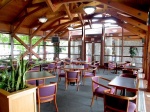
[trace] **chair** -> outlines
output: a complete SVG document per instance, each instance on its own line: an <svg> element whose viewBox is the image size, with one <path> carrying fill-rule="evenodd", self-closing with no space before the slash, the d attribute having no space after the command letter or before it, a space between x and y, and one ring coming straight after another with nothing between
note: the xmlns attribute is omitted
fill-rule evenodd
<svg viewBox="0 0 150 112"><path fill-rule="evenodd" d="M54 63L49 63L47 67L43 67L43 70L45 70L51 73L54 72L55 75L56 71L56 64Z"/></svg>
<svg viewBox="0 0 150 112"><path fill-rule="evenodd" d="M115 95L110 93L110 89L109 91L105 91L104 94L104 112L136 112L136 103L132 102L130 102L136 100L137 96L138 95L136 95L132 97L123 96Z"/></svg>
<svg viewBox="0 0 150 112"><path fill-rule="evenodd" d="M65 78L66 73L65 73L64 69L60 67L60 68L57 69L58 78L58 82L62 81L61 80L61 78Z"/></svg>
<svg viewBox="0 0 150 112"><path fill-rule="evenodd" d="M108 82L107 83L111 80L102 77L100 76L96 76L92 77L92 89L93 95L91 103L91 107L93 105L95 96L97 97L95 98L100 97L102 97L103 99L104 95L104 91L108 89L111 89L111 93L114 94L115 92L115 88L111 88L101 83L104 82ZM99 81L103 81L101 82Z"/></svg>
<svg viewBox="0 0 150 112"><path fill-rule="evenodd" d="M68 70L64 71L66 72L65 79L65 83L66 89L67 91L68 83L73 82L75 82L77 86L77 91L79 91L79 87L80 77L80 71L78 70L74 71Z"/></svg>
<svg viewBox="0 0 150 112"><path fill-rule="evenodd" d="M106 63L104 63L104 69L103 74L107 68L108 71L108 62Z"/></svg>
<svg viewBox="0 0 150 112"><path fill-rule="evenodd" d="M83 71L82 78L83 86L85 83L85 78L90 78L96 75L96 73L97 67L92 66L94 67Z"/></svg>
<svg viewBox="0 0 150 112"><path fill-rule="evenodd" d="M108 68L109 72L111 70L116 70L116 63L112 62L109 62L108 64Z"/></svg>
<svg viewBox="0 0 150 112"><path fill-rule="evenodd" d="M56 112L58 112L57 102L56 101L57 87L57 83L53 83L51 84L40 86L38 86L37 91L37 96L38 108L38 112L40 112L40 104L42 103L54 101Z"/></svg>

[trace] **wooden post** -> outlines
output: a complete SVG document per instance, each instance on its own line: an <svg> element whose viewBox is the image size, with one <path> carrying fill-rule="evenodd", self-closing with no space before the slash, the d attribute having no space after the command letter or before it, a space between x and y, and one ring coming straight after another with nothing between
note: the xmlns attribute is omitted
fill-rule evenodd
<svg viewBox="0 0 150 112"><path fill-rule="evenodd" d="M68 37L69 35L68 42L68 58L70 58L70 50L71 38L71 32L69 30L69 34Z"/></svg>
<svg viewBox="0 0 150 112"><path fill-rule="evenodd" d="M85 55L86 57L85 53L86 55L85 48L85 26L82 26L82 48L81 52L82 50L82 55L81 59L83 60L87 60L86 59Z"/></svg>
<svg viewBox="0 0 150 112"><path fill-rule="evenodd" d="M147 36L148 40L148 53L147 58L148 56L148 62L147 60L148 64L147 62L147 68L148 68L146 72L147 72L147 80L148 82L147 87L147 91L150 91L150 71L149 73L150 65L150 38L149 40L150 36L150 11L149 9L148 16L148 23L147 21L148 25L148 38Z"/></svg>
<svg viewBox="0 0 150 112"><path fill-rule="evenodd" d="M103 24L102 28L102 32L101 43L101 53L100 62L100 66L104 66L104 55L105 47L104 49L105 41L104 43L105 37L105 26Z"/></svg>

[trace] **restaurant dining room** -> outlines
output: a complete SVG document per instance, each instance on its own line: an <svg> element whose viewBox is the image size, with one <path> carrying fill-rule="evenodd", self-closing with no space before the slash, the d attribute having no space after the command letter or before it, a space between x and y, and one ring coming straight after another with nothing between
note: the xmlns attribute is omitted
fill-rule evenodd
<svg viewBox="0 0 150 112"><path fill-rule="evenodd" d="M149 106L150 104L150 0L0 0L0 112L150 112Z"/></svg>

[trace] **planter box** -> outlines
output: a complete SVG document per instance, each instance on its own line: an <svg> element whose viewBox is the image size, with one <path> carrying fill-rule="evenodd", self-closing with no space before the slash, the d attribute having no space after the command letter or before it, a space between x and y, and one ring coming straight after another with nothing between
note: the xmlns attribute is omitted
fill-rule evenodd
<svg viewBox="0 0 150 112"><path fill-rule="evenodd" d="M37 112L36 101L36 88L38 87L32 86L28 87L27 89L19 90L20 91L10 93L2 89L0 89L0 112Z"/></svg>

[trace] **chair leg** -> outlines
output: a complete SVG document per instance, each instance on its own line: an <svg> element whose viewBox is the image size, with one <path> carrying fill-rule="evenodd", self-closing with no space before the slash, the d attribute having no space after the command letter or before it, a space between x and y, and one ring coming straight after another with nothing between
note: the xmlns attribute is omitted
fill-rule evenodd
<svg viewBox="0 0 150 112"><path fill-rule="evenodd" d="M68 81L65 81L65 90L67 90L68 85Z"/></svg>
<svg viewBox="0 0 150 112"><path fill-rule="evenodd" d="M77 91L79 91L79 82L77 82Z"/></svg>
<svg viewBox="0 0 150 112"><path fill-rule="evenodd" d="M56 112L58 112L58 109L56 100L56 96L55 95L54 101Z"/></svg>
<svg viewBox="0 0 150 112"><path fill-rule="evenodd" d="M40 112L40 103L38 101L38 112Z"/></svg>
<svg viewBox="0 0 150 112"><path fill-rule="evenodd" d="M91 108L94 102L95 95L93 95L91 103Z"/></svg>

